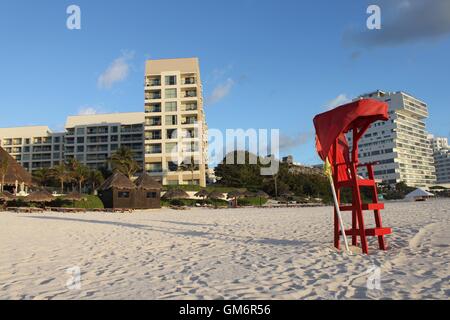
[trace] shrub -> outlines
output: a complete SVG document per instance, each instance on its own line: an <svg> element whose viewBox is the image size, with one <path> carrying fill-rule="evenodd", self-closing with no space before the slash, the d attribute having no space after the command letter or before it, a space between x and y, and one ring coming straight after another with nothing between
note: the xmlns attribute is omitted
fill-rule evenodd
<svg viewBox="0 0 450 320"><path fill-rule="evenodd" d="M267 199L263 198L261 198L261 203L259 197L253 197L251 198L244 198L238 199L238 205L241 206L257 206L264 205L267 201Z"/></svg>

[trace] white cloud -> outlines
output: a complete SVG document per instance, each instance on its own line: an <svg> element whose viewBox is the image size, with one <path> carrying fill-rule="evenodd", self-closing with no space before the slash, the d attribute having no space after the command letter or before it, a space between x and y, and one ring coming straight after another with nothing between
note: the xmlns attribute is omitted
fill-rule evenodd
<svg viewBox="0 0 450 320"><path fill-rule="evenodd" d="M304 133L300 133L294 136L281 134L280 136L279 147L280 151L286 151L291 150L307 143L312 139L314 138L314 134L311 132L308 132Z"/></svg>
<svg viewBox="0 0 450 320"><path fill-rule="evenodd" d="M94 115L98 113L98 110L96 108L92 107L81 107L78 112L78 115Z"/></svg>
<svg viewBox="0 0 450 320"><path fill-rule="evenodd" d="M206 104L209 106L216 104L230 94L231 91L235 84L234 80L230 78L229 78L223 83L222 83L215 87L212 93L206 100Z"/></svg>
<svg viewBox="0 0 450 320"><path fill-rule="evenodd" d="M97 83L98 87L102 89L109 89L115 84L124 80L128 77L130 71L130 67L129 62L134 56L134 52L125 52L118 58L114 60L111 64L99 77Z"/></svg>
<svg viewBox="0 0 450 320"><path fill-rule="evenodd" d="M351 102L351 99L346 96L348 95L344 94L341 94L336 97L328 102L327 102L326 106L326 110L330 110L344 104Z"/></svg>

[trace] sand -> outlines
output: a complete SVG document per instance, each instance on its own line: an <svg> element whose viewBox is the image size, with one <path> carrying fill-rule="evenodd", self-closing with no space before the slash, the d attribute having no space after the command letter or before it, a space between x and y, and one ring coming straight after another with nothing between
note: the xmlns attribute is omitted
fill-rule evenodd
<svg viewBox="0 0 450 320"><path fill-rule="evenodd" d="M371 256L357 254L350 256L332 249L332 208L227 209L219 210L197 208L186 211L176 211L165 209L127 214L86 213L72 214L53 213L35 214L0 213L0 299L448 299L450 295L450 200L434 200L420 203L387 203L383 213L384 225L394 228L394 234L386 237L391 250L384 252L377 251L375 238L370 242ZM75 267L81 271L80 287L74 286L67 269ZM372 221L372 215L367 213L366 221Z"/></svg>

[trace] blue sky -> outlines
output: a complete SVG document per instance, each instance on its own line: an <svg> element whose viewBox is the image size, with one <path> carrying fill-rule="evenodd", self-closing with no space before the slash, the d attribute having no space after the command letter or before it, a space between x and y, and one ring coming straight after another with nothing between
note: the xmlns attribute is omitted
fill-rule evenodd
<svg viewBox="0 0 450 320"><path fill-rule="evenodd" d="M186 1L80 1L44 0L39 2L2 0L0 8L1 114L0 127L27 125L47 125L56 130L62 130L66 116L88 111L107 112L143 111L143 80L145 59L153 58L199 57L206 100L214 102L205 107L208 127L224 130L228 128L273 128L281 130L281 154L293 154L296 161L311 164L319 162L314 149L312 118L330 105L376 89L391 91L403 90L427 102L430 109L428 130L437 135L450 136L450 8L447 0L430 0L424 8L424 0L372 1L382 7L382 30L369 32L366 28L368 2L351 0L333 1L206 0ZM66 25L66 9L71 3L81 7L81 30L67 30ZM114 76L106 86L98 82L101 76Z"/></svg>

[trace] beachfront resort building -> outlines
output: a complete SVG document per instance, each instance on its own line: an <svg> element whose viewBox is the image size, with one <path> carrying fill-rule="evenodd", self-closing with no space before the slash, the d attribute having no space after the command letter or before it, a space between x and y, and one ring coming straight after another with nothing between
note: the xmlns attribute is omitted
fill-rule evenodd
<svg viewBox="0 0 450 320"><path fill-rule="evenodd" d="M403 182L410 186L419 187L424 187L435 184L436 180L432 147L428 138L425 121L428 117L428 109L427 104L412 96L403 92L389 92L377 91L360 96L360 98L369 98L379 100L389 104L389 120L384 122L380 121L374 123L359 142L359 155L360 163L376 162L380 163L374 167L376 179L391 184ZM359 168L361 175L367 176L366 168ZM350 134L347 138L352 141Z"/></svg>
<svg viewBox="0 0 450 320"><path fill-rule="evenodd" d="M146 64L145 79L145 168L147 172L165 185L194 184L202 186L206 186L207 140L207 130L203 106L202 88L198 58L184 58L180 59L148 60Z"/></svg>
<svg viewBox="0 0 450 320"><path fill-rule="evenodd" d="M46 126L25 126L27 127L0 128L0 146L14 158L21 165L30 172L43 168L49 168L58 164L64 159L64 133L55 133Z"/></svg>
<svg viewBox="0 0 450 320"><path fill-rule="evenodd" d="M434 161L436 172L437 179L436 184L450 184L450 147L448 144L448 138L442 137L435 137L431 135L429 136L433 149Z"/></svg>
<svg viewBox="0 0 450 320"><path fill-rule="evenodd" d="M122 146L127 147L132 150L136 161L143 167L144 161L144 112L134 112L132 113L119 113L69 116L66 121L65 130L64 157L66 161L74 158L93 169L98 169L102 167L110 167L107 161L115 151Z"/></svg>

